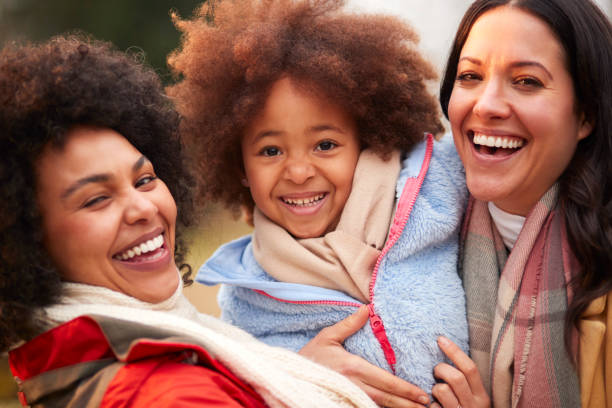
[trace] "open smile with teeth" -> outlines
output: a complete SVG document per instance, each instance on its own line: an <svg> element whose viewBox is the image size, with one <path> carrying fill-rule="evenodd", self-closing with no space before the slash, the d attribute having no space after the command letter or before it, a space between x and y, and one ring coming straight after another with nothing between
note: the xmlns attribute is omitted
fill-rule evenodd
<svg viewBox="0 0 612 408"><path fill-rule="evenodd" d="M503 149L507 152L505 149L516 150L522 148L525 143L524 139L513 137L490 136L479 132L473 132L473 137L472 141L479 151L486 153L492 154L496 153L499 149Z"/></svg>
<svg viewBox="0 0 612 408"><path fill-rule="evenodd" d="M121 253L114 255L113 258L125 261L144 254L155 251L163 246L164 242L163 234L161 234L156 237L146 241L127 250Z"/></svg>
<svg viewBox="0 0 612 408"><path fill-rule="evenodd" d="M323 194L318 194L311 197L301 198L294 198L280 197L285 204L298 207L305 207L314 206L324 198L326 194L322 193Z"/></svg>

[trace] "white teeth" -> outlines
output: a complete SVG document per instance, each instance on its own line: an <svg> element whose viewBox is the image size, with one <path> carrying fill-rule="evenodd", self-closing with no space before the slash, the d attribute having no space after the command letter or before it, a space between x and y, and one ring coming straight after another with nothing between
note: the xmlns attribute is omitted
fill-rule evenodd
<svg viewBox="0 0 612 408"><path fill-rule="evenodd" d="M133 247L125 251L120 254L115 255L114 258L122 260L127 260L145 253L154 251L159 248L163 246L164 240L162 234L147 241Z"/></svg>
<svg viewBox="0 0 612 408"><path fill-rule="evenodd" d="M489 136L479 133L474 133L473 143L478 145L482 145L492 147L498 147L515 149L523 146L525 140L516 138L500 137Z"/></svg>
<svg viewBox="0 0 612 408"><path fill-rule="evenodd" d="M325 195L324 194L321 194L308 198L299 199L283 198L283 201L288 204L292 205L301 206L309 206L321 200Z"/></svg>

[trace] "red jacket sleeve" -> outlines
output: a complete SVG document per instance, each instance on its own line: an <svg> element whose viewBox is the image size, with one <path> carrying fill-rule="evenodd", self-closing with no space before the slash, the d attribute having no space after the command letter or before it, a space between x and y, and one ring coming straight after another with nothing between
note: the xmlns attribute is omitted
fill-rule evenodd
<svg viewBox="0 0 612 408"><path fill-rule="evenodd" d="M117 373L109 385L100 408L116 408L120 407L139 408L159 407L164 408L221 407L247 407L258 408L266 406L259 397L250 392L241 384L235 382L216 370L204 366L181 363L170 359L150 359L127 364Z"/></svg>

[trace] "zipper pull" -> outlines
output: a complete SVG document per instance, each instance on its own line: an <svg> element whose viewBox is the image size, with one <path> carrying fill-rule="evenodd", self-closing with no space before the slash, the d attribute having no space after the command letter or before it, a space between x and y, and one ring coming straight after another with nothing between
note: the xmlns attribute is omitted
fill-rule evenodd
<svg viewBox="0 0 612 408"><path fill-rule="evenodd" d="M367 305L369 310L370 318L369 320L371 328L383 351L386 359L391 368L393 373L395 374L395 370L396 358L395 353L389 341L381 318L374 311L373 304L371 303Z"/></svg>

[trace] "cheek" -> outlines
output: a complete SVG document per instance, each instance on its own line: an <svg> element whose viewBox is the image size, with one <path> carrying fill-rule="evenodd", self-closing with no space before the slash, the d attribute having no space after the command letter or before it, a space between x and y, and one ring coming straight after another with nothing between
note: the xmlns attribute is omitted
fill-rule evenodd
<svg viewBox="0 0 612 408"><path fill-rule="evenodd" d="M262 207L262 200L267 199L271 193L279 177L277 174L264 168L252 169L247 168L247 172L246 176L248 181L248 186L250 194L258 207Z"/></svg>
<svg viewBox="0 0 612 408"><path fill-rule="evenodd" d="M333 183L335 186L337 192L340 196L339 198L345 201L347 200L352 188L353 179L358 158L356 155L355 157L347 158L341 165L337 166L332 170L328 172L333 178Z"/></svg>
<svg viewBox="0 0 612 408"><path fill-rule="evenodd" d="M176 203L171 193L164 183L163 188L159 188L159 192L155 199L156 204L160 212L170 225L172 228L175 225L177 217L177 208Z"/></svg>
<svg viewBox="0 0 612 408"><path fill-rule="evenodd" d="M468 108L465 99L460 90L454 90L451 95L449 102L448 109L449 122L450 122L453 133L459 133L461 125L466 115Z"/></svg>
<svg viewBox="0 0 612 408"><path fill-rule="evenodd" d="M56 222L48 227L45 232L44 245L51 258L60 271L62 275L72 277L72 270L78 271L84 269L82 265L86 264L92 256L101 253L106 254L103 243L109 239L109 224L103 220L87 219L87 217L77 219L72 219L68 222Z"/></svg>

